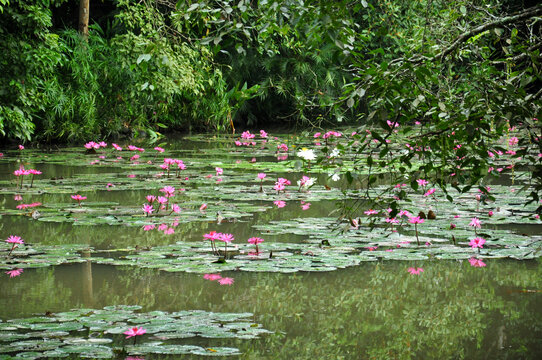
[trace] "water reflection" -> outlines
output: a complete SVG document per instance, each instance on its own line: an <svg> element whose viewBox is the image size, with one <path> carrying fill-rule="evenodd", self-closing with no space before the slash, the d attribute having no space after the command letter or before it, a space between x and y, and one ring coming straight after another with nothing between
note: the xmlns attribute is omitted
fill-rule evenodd
<svg viewBox="0 0 542 360"><path fill-rule="evenodd" d="M43 269L27 270L17 279L1 277L0 317L4 319L27 316L35 313L56 312L75 307L99 308L115 304L139 304L146 310L176 311L190 309L224 312L254 312L256 321L277 334L252 343L224 340L225 344L240 347L246 358L296 359L301 358L379 358L496 358L507 357L536 358L542 355L542 269L541 263L492 260L486 268L472 268L468 262L419 262L415 265L426 270L416 277L406 272L410 264L397 262L363 264L359 267L327 273L311 274L303 273L291 275L279 274L236 272L221 274L235 279L233 286L220 286L217 282L204 280L202 274L170 273L153 270L104 266L87 263Z"/></svg>

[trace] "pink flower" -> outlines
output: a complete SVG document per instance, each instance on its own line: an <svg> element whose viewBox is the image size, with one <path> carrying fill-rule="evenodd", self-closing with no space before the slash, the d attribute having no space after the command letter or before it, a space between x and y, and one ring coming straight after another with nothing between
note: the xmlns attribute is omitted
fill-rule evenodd
<svg viewBox="0 0 542 360"><path fill-rule="evenodd" d="M374 215L380 213L377 211L372 209L368 209L370 210L364 211L364 214L369 215Z"/></svg>
<svg viewBox="0 0 542 360"><path fill-rule="evenodd" d="M147 195L146 198L149 203L153 203L156 199L156 196L152 195Z"/></svg>
<svg viewBox="0 0 542 360"><path fill-rule="evenodd" d="M222 285L232 285L234 283L234 279L232 278L226 277L218 280L219 284Z"/></svg>
<svg viewBox="0 0 542 360"><path fill-rule="evenodd" d="M163 148L159 147L155 147L154 150L158 151L159 153L163 153L165 150Z"/></svg>
<svg viewBox="0 0 542 360"><path fill-rule="evenodd" d="M209 240L212 241L219 240L221 234L216 232L217 231L212 231L208 233L203 235L204 238Z"/></svg>
<svg viewBox="0 0 542 360"><path fill-rule="evenodd" d="M457 228L455 227L457 226L453 223L451 223L450 226L450 230Z"/></svg>
<svg viewBox="0 0 542 360"><path fill-rule="evenodd" d="M473 239L469 242L469 244L473 249L478 248L483 248L484 243L485 245L486 240L480 237L477 237Z"/></svg>
<svg viewBox="0 0 542 360"><path fill-rule="evenodd" d="M5 272L5 273L11 277L9 278L12 278L21 275L21 274L23 271L23 269L15 269Z"/></svg>
<svg viewBox="0 0 542 360"><path fill-rule="evenodd" d="M143 226L143 230L145 231L149 231L155 229L155 225L153 224L149 224L151 225L147 225Z"/></svg>
<svg viewBox="0 0 542 360"><path fill-rule="evenodd" d="M409 267L407 271L411 274L414 275L418 275L423 272L424 272L424 269L422 268Z"/></svg>
<svg viewBox="0 0 542 360"><path fill-rule="evenodd" d="M434 188L432 188L428 190L424 195L424 197L426 197L431 195L437 190Z"/></svg>
<svg viewBox="0 0 542 360"><path fill-rule="evenodd" d="M286 206L286 202L281 200L278 200L274 201L274 203L278 208L282 208Z"/></svg>
<svg viewBox="0 0 542 360"><path fill-rule="evenodd" d="M265 138L269 137L268 136L267 132L263 130L260 130L260 137Z"/></svg>
<svg viewBox="0 0 542 360"><path fill-rule="evenodd" d="M473 257L474 258L470 258L469 261L470 265L474 267L485 267L486 265L482 260L478 259Z"/></svg>
<svg viewBox="0 0 542 360"><path fill-rule="evenodd" d="M14 197L14 200L17 201L22 201L23 199L21 195L20 194L16 194Z"/></svg>
<svg viewBox="0 0 542 360"><path fill-rule="evenodd" d="M159 195L157 199L158 203L163 204L167 203L168 201L167 197L160 196Z"/></svg>
<svg viewBox="0 0 542 360"><path fill-rule="evenodd" d="M263 180L266 176L266 174L264 173L258 173L257 176L260 180Z"/></svg>
<svg viewBox="0 0 542 360"><path fill-rule="evenodd" d="M151 213L155 211L155 210L152 205L146 204L144 204L142 209L147 215L147 216L151 214Z"/></svg>
<svg viewBox="0 0 542 360"><path fill-rule="evenodd" d="M470 224L469 222L469 226L471 226L477 228L481 228L481 223L479 219L475 217L473 219L472 217Z"/></svg>
<svg viewBox="0 0 542 360"><path fill-rule="evenodd" d="M33 202L35 203L27 204L20 204L16 206L16 209L22 209L31 208L35 207L40 206L43 204L39 202Z"/></svg>
<svg viewBox="0 0 542 360"><path fill-rule="evenodd" d="M83 200L86 200L87 198L86 196L82 196L78 194L74 195L71 195L71 197L72 199L77 201L80 207L81 204L79 203Z"/></svg>
<svg viewBox="0 0 542 360"><path fill-rule="evenodd" d="M370 251L374 251L377 250L378 247L377 246L371 246L373 247L368 247L366 248Z"/></svg>
<svg viewBox="0 0 542 360"><path fill-rule="evenodd" d="M215 170L216 172L216 176L219 176L223 174L223 169L219 167L216 167Z"/></svg>
<svg viewBox="0 0 542 360"><path fill-rule="evenodd" d="M203 278L207 280L214 281L222 279L221 275L219 274L204 274Z"/></svg>
<svg viewBox="0 0 542 360"><path fill-rule="evenodd" d="M422 187L427 185L430 183L426 180L422 179L417 179L419 180L416 180L419 186L423 186Z"/></svg>
<svg viewBox="0 0 542 360"><path fill-rule="evenodd" d="M303 211L304 210L308 210L310 208L311 204L312 203L307 202L306 203L302 203L301 207Z"/></svg>
<svg viewBox="0 0 542 360"><path fill-rule="evenodd" d="M288 146L285 144L283 143L277 146L277 150L280 151L288 152Z"/></svg>
<svg viewBox="0 0 542 360"><path fill-rule="evenodd" d="M173 234L174 234L175 230L174 232L174 228L169 228L165 230L164 229L164 234L168 235Z"/></svg>
<svg viewBox="0 0 542 360"><path fill-rule="evenodd" d="M511 137L508 142L509 144L509 146L513 146L517 144L518 144L519 140L517 137Z"/></svg>
<svg viewBox="0 0 542 360"><path fill-rule="evenodd" d="M112 143L113 148L118 151L122 151L122 147L121 147L118 145L114 143Z"/></svg>
<svg viewBox="0 0 542 360"><path fill-rule="evenodd" d="M23 245L25 241L18 236L10 235L5 241L5 242L14 244L18 244Z"/></svg>
<svg viewBox="0 0 542 360"><path fill-rule="evenodd" d="M244 131L241 136L241 138L246 139L251 139L255 137L255 135L250 133L250 131Z"/></svg>
<svg viewBox="0 0 542 360"><path fill-rule="evenodd" d="M489 218L490 217L494 215L493 211L490 210L488 213Z"/></svg>
<svg viewBox="0 0 542 360"><path fill-rule="evenodd" d="M163 231L168 229L168 225L163 223L159 225L157 229L159 231Z"/></svg>
<svg viewBox="0 0 542 360"><path fill-rule="evenodd" d="M261 243L264 242L264 239L257 237L252 237L248 239L247 242L251 244L256 245Z"/></svg>
<svg viewBox="0 0 542 360"><path fill-rule="evenodd" d="M172 207L172 211L177 214L181 212L181 208L176 204L173 204Z"/></svg>
<svg viewBox="0 0 542 360"><path fill-rule="evenodd" d="M387 122L388 126L392 128L400 126L399 125L399 123L397 122L393 122L389 120L387 120Z"/></svg>
<svg viewBox="0 0 542 360"><path fill-rule="evenodd" d="M171 186L166 186L158 191L165 193L166 198L167 197L171 197L173 196L175 192L175 188Z"/></svg>
<svg viewBox="0 0 542 360"><path fill-rule="evenodd" d="M316 138L318 138L322 135L320 134L322 133L319 132L315 133L313 137Z"/></svg>
<svg viewBox="0 0 542 360"><path fill-rule="evenodd" d="M199 209L201 213L202 212L205 211L207 208L207 203L206 205L205 203L201 205Z"/></svg>
<svg viewBox="0 0 542 360"><path fill-rule="evenodd" d="M220 233L219 236L218 240L226 243L230 243L234 240L234 236L232 234L228 233Z"/></svg>
<svg viewBox="0 0 542 360"><path fill-rule="evenodd" d="M25 147L23 145L19 145L18 144L19 150L23 150Z"/></svg>
<svg viewBox="0 0 542 360"><path fill-rule="evenodd" d="M424 223L425 220L421 218L418 216L414 217L410 217L409 219L409 223L415 224L419 224Z"/></svg>
<svg viewBox="0 0 542 360"><path fill-rule="evenodd" d="M146 333L146 330L142 328L134 327L135 328L130 328L129 330L124 332L125 335L127 335L126 338L127 339L131 337L142 335Z"/></svg>

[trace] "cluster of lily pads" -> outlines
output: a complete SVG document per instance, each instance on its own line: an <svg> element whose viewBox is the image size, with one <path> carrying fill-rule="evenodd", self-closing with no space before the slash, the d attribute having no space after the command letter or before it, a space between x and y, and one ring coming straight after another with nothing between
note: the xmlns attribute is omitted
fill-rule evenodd
<svg viewBox="0 0 542 360"><path fill-rule="evenodd" d="M240 351L236 348L210 345L213 339L256 339L262 334L271 333L259 324L252 322L252 313L216 313L197 310L191 311L167 312L160 311L140 312L141 306L116 305L98 309L79 309L58 313L49 313L29 318L13 319L0 323L0 358L26 359L78 357L83 358L110 358L122 356L133 356L153 354L179 355L184 354L215 356L239 355ZM206 345L186 345L187 339L197 339L198 343ZM133 335L139 338L136 344L128 339Z"/></svg>
<svg viewBox="0 0 542 360"><path fill-rule="evenodd" d="M254 134L245 131L239 140L226 136L213 139L218 145L191 151L167 150L159 146L150 151L134 145L122 146L113 143L111 151L104 142L92 142L69 158L63 150L39 155L26 150L42 164L88 165L89 158L94 166L116 169L110 172L80 175L59 179L40 178L32 188L16 189L10 180L1 181L0 193L23 197L40 197L47 193L57 197L69 196L78 202L44 202L35 208L0 209L2 215L30 215L36 221L68 223L80 226L105 225L138 226L144 231L157 229L171 236L178 225L194 222L220 222L224 219L249 221L254 213L271 211L273 204L281 211L287 204L299 201L303 210L322 201L358 201L364 197L379 197L388 189L387 185L376 186L369 190L342 189L334 185L339 173L329 174L330 168L353 171L352 155L343 142L357 141L357 134L348 136L334 130L324 134L316 133L312 139L297 138L295 145L261 132L257 142ZM398 259L403 260L433 258L508 257L523 259L539 256L540 239L499 228L501 223L537 223L537 219L531 216L537 204L525 207L518 202L508 186L492 186L491 193L454 193L455 189L449 187L446 194L441 193L426 180L417 179L419 190L403 188L407 184L397 184L389 195L400 199L409 196L402 211L410 217L391 216L391 211L359 209L357 216L339 221L335 218L300 218L252 225L261 234L273 234L282 240L276 244L268 242L255 257L244 244L232 246L225 264L213 265L220 253L199 244L178 243L160 247L150 247L143 250L110 249L118 256L114 258L93 255L91 261L119 265L132 265L158 268L170 271L197 271L204 266L211 266L213 271L232 270L285 271L317 271L335 269L377 259ZM35 245L19 248L10 256L2 257L1 268L10 269L83 261L77 256L78 246L74 246L64 259L52 256L60 250ZM155 192L164 196L146 195L146 204L110 202L99 190ZM484 226L481 237L465 223L473 218L482 219ZM228 162L213 162L208 159L224 151L233 158ZM275 156L287 153L296 155L291 161L277 161ZM518 189L522 182L522 172L516 171L514 175ZM376 168L371 172L384 175L390 169ZM191 137L188 141L203 142L205 137ZM243 159L259 155L262 160L256 161ZM425 220L425 211L437 216ZM447 202L445 196L455 197L454 203ZM271 174L275 174L276 180L268 184ZM120 156L128 149L129 158ZM317 177L306 176L301 170ZM297 182L298 186L292 185L291 179ZM85 196L78 194L85 188ZM287 241L290 236L297 241Z"/></svg>

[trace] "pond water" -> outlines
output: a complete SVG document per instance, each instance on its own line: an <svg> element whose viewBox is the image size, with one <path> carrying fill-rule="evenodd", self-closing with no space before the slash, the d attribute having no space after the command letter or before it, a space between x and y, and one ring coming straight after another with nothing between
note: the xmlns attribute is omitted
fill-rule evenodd
<svg viewBox="0 0 542 360"><path fill-rule="evenodd" d="M450 205L437 191L432 198L410 189L411 201L404 205L411 213L433 210L438 216L414 227L405 220L391 226L382 214L364 215L369 206L359 177L349 188L344 178L334 181L331 177L337 163L306 164L296 157L296 147L309 146L323 153L331 151L307 137L284 136L264 142L258 139L257 146L235 146L233 136L194 136L166 141L164 154L141 144L147 151L115 151L109 146L87 154L85 148L4 150L0 162L0 237L19 236L25 241L9 255L12 245L1 241L0 258L0 358L76 357L149 359L163 357L202 359L221 355L244 359L321 359L460 358L477 359L542 357L542 266L539 259L542 230L541 221L532 217L533 206L524 207L516 192L523 182L521 172L497 181L488 180L496 202L477 202L474 192L454 195L456 203ZM148 194L160 196L165 185L176 189L165 210L156 210L147 217L142 209ZM232 234L235 239L229 246L225 263L219 261L225 251L221 241L217 255L203 235L213 231ZM21 166L40 170L31 187L28 175L21 190L13 173ZM160 168L164 158L181 159L186 166L178 175ZM148 329L146 334L126 340L121 333L136 325ZM300 190L296 183L305 174L317 179L312 187ZM342 171L352 166L353 155L343 152L339 157ZM280 176L292 182L282 193L272 189ZM481 249L473 249L468 242L477 236L488 240ZM351 208L352 220L338 220L341 208ZM251 237L263 238L258 254L247 239ZM204 274L218 274L234 283L207 280ZM291 148L277 159L277 145L284 143ZM474 216L482 221L480 229L468 225ZM387 169L382 169L382 186L390 182ZM5 272L23 268L23 272L11 277ZM80 205L70 195L86 196ZM170 211L173 203L179 206L178 213ZM262 181L257 176L258 172L268 175ZM42 205L20 208L38 201ZM171 234L157 228L162 224ZM285 201L281 208L273 201Z"/></svg>

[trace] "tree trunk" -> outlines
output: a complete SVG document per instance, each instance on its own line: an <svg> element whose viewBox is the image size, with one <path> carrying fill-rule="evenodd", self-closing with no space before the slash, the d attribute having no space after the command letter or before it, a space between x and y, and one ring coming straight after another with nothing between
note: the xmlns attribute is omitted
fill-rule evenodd
<svg viewBox="0 0 542 360"><path fill-rule="evenodd" d="M85 40L86 42L88 39L88 34L89 12L89 0L80 0L79 17L79 31Z"/></svg>

